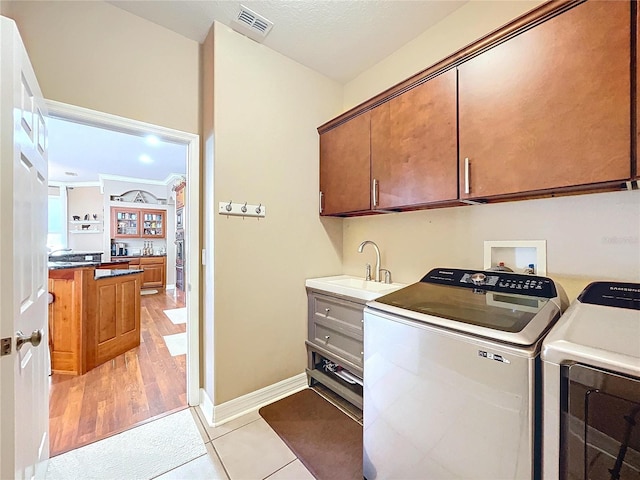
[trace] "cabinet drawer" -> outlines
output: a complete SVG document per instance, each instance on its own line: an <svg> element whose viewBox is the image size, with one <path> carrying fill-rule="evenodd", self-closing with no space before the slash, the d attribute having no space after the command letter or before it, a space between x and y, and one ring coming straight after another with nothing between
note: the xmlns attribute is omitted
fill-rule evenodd
<svg viewBox="0 0 640 480"><path fill-rule="evenodd" d="M363 323L363 313L364 305L359 304L338 299L319 295L312 296L312 311L315 318L321 318L327 320L335 320L343 322L356 328L362 331Z"/></svg>
<svg viewBox="0 0 640 480"><path fill-rule="evenodd" d="M362 338L358 338L351 336L332 328L314 321L313 328L313 333L312 337L314 343L336 353L336 355L343 357L357 365L363 366L363 342Z"/></svg>
<svg viewBox="0 0 640 480"><path fill-rule="evenodd" d="M144 258L140 258L140 264L143 265L162 265L164 262L164 257L142 257Z"/></svg>

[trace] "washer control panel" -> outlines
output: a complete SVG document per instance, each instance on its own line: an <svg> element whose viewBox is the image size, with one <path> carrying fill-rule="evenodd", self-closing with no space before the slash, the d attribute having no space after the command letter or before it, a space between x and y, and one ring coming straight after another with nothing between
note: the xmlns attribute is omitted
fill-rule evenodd
<svg viewBox="0 0 640 480"><path fill-rule="evenodd" d="M545 298L552 298L558 295L552 280L546 277L508 272L487 272L456 269L437 268L432 270L422 278L420 282L462 287L501 293L512 293Z"/></svg>

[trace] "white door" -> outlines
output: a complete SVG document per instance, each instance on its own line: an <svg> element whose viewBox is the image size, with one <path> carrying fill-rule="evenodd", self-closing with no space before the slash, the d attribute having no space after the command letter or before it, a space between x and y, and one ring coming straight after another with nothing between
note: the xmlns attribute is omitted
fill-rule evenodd
<svg viewBox="0 0 640 480"><path fill-rule="evenodd" d="M44 478L49 454L48 421L48 380L49 366L47 316L47 201L48 197L45 110L43 99L32 68L14 22L0 16L0 337L3 343L10 343L10 353L6 351L0 357L0 479ZM35 331L33 343L27 342L18 347L17 331L22 331L28 338ZM39 333L41 337L40 345L35 338Z"/></svg>

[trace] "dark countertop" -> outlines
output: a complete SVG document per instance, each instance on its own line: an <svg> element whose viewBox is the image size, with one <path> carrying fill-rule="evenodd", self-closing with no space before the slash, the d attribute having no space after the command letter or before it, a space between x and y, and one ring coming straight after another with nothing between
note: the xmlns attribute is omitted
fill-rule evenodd
<svg viewBox="0 0 640 480"><path fill-rule="evenodd" d="M104 265L108 266L109 265L128 263L128 260L120 259L117 260L113 260L109 262L91 261L64 261L48 262L48 269L50 270L69 269L74 268L97 267Z"/></svg>
<svg viewBox="0 0 640 480"><path fill-rule="evenodd" d="M105 278L109 278L126 275L142 273L144 270L137 270L115 269L96 269L94 275L94 279L97 280Z"/></svg>
<svg viewBox="0 0 640 480"><path fill-rule="evenodd" d="M51 262L87 262L91 262L100 261L102 258L103 252L75 251L61 251L48 256L48 261ZM89 257L88 259L85 257Z"/></svg>
<svg viewBox="0 0 640 480"><path fill-rule="evenodd" d="M99 266L102 262L92 262L88 261L82 262L72 262L62 261L54 262L48 261L48 269L51 270L67 269L74 268L82 268L86 267L95 266L95 267Z"/></svg>
<svg viewBox="0 0 640 480"><path fill-rule="evenodd" d="M124 259L137 258L158 257L165 257L167 256L166 252L165 254L161 254L141 255L143 254L137 255L126 255L120 256L112 255L111 258L113 262L117 259Z"/></svg>
<svg viewBox="0 0 640 480"><path fill-rule="evenodd" d="M54 257L60 257L78 255L93 255L104 254L104 252L102 251L88 251L72 250L70 251L60 251L51 255Z"/></svg>

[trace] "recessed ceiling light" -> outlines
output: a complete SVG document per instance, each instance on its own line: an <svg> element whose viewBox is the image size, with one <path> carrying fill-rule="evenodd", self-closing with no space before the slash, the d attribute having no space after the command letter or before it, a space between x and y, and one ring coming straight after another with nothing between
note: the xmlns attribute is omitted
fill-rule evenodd
<svg viewBox="0 0 640 480"><path fill-rule="evenodd" d="M158 137L154 135L148 135L146 138L147 145L148 144L152 146L156 146L159 145L160 141Z"/></svg>
<svg viewBox="0 0 640 480"><path fill-rule="evenodd" d="M139 156L139 160L144 163L151 163L153 162L152 158L148 155L147 154L143 154Z"/></svg>
<svg viewBox="0 0 640 480"><path fill-rule="evenodd" d="M74 172L67 171L63 173L66 175L69 176L78 176L78 173Z"/></svg>

